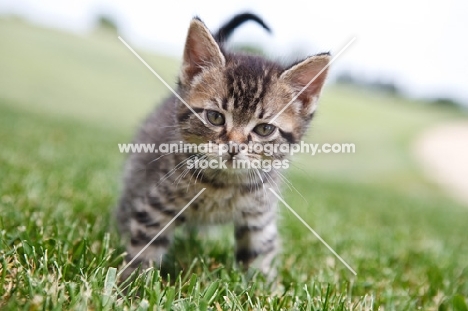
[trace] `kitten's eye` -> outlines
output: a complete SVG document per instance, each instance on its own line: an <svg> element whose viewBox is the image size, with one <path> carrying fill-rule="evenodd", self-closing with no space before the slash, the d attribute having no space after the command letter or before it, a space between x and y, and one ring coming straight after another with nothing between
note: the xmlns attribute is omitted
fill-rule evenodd
<svg viewBox="0 0 468 311"><path fill-rule="evenodd" d="M216 126L219 126L224 125L225 121L224 115L216 111L211 110L207 110L206 113L208 121L212 124Z"/></svg>
<svg viewBox="0 0 468 311"><path fill-rule="evenodd" d="M260 124L256 126L253 130L256 133L261 136L268 136L272 134L276 128L275 126L267 123L263 123L265 124Z"/></svg>

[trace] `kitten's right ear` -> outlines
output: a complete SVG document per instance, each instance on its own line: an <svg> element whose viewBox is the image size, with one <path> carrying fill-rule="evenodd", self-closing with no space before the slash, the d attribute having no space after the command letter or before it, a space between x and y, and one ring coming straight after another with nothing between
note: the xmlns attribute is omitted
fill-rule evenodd
<svg viewBox="0 0 468 311"><path fill-rule="evenodd" d="M219 46L208 29L200 19L194 18L191 22L186 40L183 58L182 70L180 78L182 84L189 85L193 78L207 68L218 66L224 66L225 62L225 58Z"/></svg>

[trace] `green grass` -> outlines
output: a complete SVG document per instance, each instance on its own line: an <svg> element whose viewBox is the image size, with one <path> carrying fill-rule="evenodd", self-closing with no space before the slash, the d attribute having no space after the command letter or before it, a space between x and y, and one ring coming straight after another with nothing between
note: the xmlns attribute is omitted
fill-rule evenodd
<svg viewBox="0 0 468 311"><path fill-rule="evenodd" d="M138 122L167 91L116 38L100 35L81 37L33 27L14 21L0 20L0 40L10 43L0 50L0 265L0 310L120 309L229 310L252 309L355 310L467 310L468 282L467 208L454 203L424 178L411 154L411 142L420 131L434 124L462 117L450 110L351 89L330 87L325 91L320 111L309 135L310 140L321 142L356 142L357 154L309 157L301 156L288 176L298 192L284 187L283 197L359 274L355 277L304 227L285 208L281 209L281 232L283 248L279 261L279 278L273 286L264 281L260 275L245 274L235 267L232 249L233 241L227 229L222 232L223 239L199 237L190 241L182 240L182 232L169 258L171 263L161 278L158 271L149 271L127 286L124 295L121 288L112 286L115 269L121 267L124 248L114 226L112 210L119 192L121 170L125 156L118 153L117 143L129 141ZM152 66L172 82L178 62L158 56L144 54Z"/></svg>

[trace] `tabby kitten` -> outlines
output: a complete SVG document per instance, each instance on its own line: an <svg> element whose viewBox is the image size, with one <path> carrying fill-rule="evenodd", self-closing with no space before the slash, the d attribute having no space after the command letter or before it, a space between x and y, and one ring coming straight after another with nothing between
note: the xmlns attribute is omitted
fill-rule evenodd
<svg viewBox="0 0 468 311"><path fill-rule="evenodd" d="M331 61L328 53L315 55L287 67L258 56L229 52L223 48L222 43L236 27L248 20L253 20L268 29L261 19L252 14L242 14L235 17L213 36L200 19L195 18L191 21L185 45L177 92L193 111L174 95L151 113L139 130L134 142L159 145L178 142L201 144L213 143L215 147L224 144L256 143L261 144L292 144L298 142L306 131L317 106L317 101L326 77L326 68L302 93L298 93ZM235 257L243 266L254 266L270 277L276 273L272 263L279 246L277 227L277 199L268 188L277 188L282 179L278 168L270 171L253 168L238 169L233 167L234 160L276 159L283 160L288 155L283 152L277 152L271 155L243 150L222 150L215 148L204 152L176 152L163 154L147 153L135 153L130 155L125 168L124 185L117 212L118 223L122 233L129 236L127 261L134 260L125 273L127 277L136 267L153 265L159 267L173 239L174 228L185 223L192 225L207 225L234 222L235 232ZM196 158L227 160L227 169L190 167L185 164ZM138 256L134 258L152 238L156 236L204 187L205 191ZM270 124L271 120L296 96L295 100Z"/></svg>

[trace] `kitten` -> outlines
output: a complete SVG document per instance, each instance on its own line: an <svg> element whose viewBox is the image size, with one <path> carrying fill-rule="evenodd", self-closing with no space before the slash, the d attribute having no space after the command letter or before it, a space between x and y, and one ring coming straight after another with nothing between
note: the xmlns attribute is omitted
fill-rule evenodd
<svg viewBox="0 0 468 311"><path fill-rule="evenodd" d="M193 143L206 146L210 141L215 148L202 152L142 153L131 154L126 162L123 192L118 206L117 215L120 231L130 238L127 246L128 262L154 237L205 187L204 192L139 255L125 272L126 277L137 267L153 264L159 267L173 239L174 228L183 224L207 225L234 222L235 232L235 256L240 264L257 268L270 277L276 275L272 262L278 250L279 242L276 223L277 217L277 199L269 188L277 188L281 181L280 168L275 168L270 171L259 168L234 168L234 161L239 160L251 162L258 160L284 160L288 154L278 151L273 154L259 153L243 150L225 150L221 148L222 144L292 144L298 142L306 131L316 109L318 98L325 80L330 57L328 53L315 55L286 67L262 57L226 51L222 45L236 27L248 20L257 21L264 29L270 30L260 18L252 14L242 14L234 17L213 36L200 19L195 18L191 21L185 45L177 92L190 107L191 111L177 96L172 96L150 114L139 130L134 143L154 144L158 146L170 143ZM220 159L227 163L227 168L196 168L193 164L195 159ZM270 124L269 123L294 97L298 97ZM296 96L321 70L325 70L298 96Z"/></svg>

